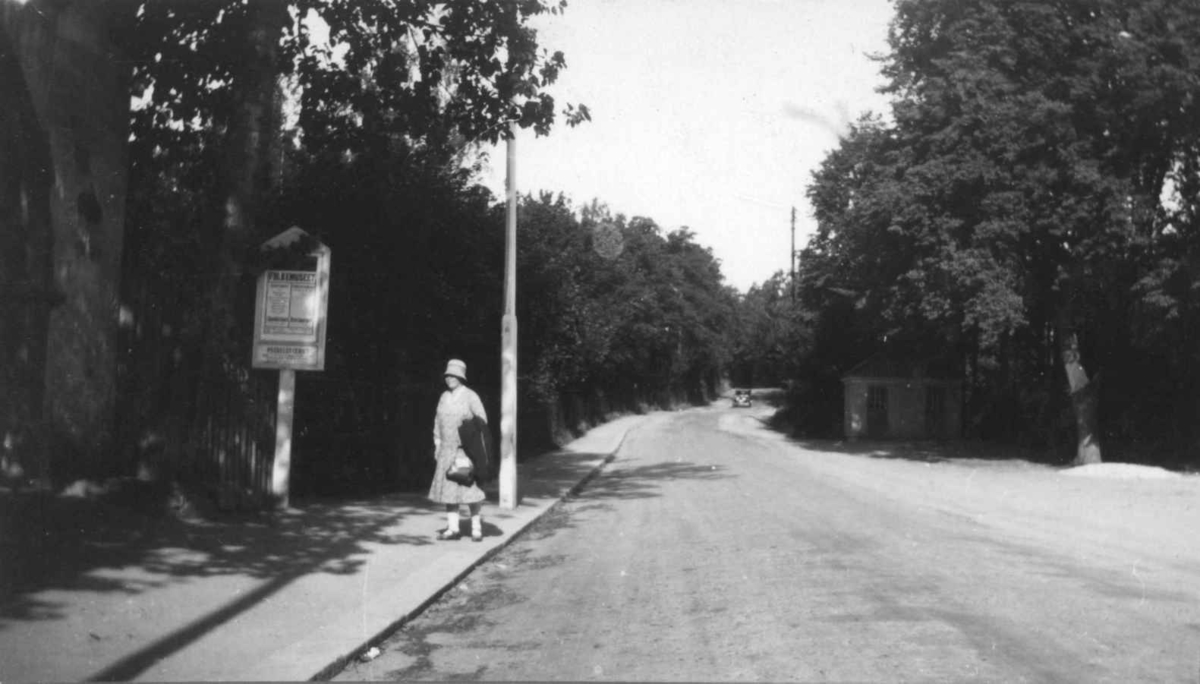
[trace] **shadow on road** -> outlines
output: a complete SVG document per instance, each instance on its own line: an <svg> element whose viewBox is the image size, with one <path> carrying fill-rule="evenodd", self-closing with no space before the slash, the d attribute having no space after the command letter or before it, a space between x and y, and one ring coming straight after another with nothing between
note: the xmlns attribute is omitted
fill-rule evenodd
<svg viewBox="0 0 1200 684"><path fill-rule="evenodd" d="M533 459L521 465L519 490L521 498L552 496L556 498L567 492L577 494L585 490L588 496L612 499L631 499L658 496L662 481L681 479L716 479L730 476L722 466L679 461L673 462L662 462L633 467L624 466L619 469L604 468L602 478L595 470L596 461L604 459L607 455L556 451L553 455L553 468L539 469L539 459Z"/></svg>
<svg viewBox="0 0 1200 684"><path fill-rule="evenodd" d="M712 481L734 477L724 466L677 461L654 463L642 466L626 467L605 472L603 477L597 479L587 485L582 493L591 498L614 500L642 499L661 495L660 490L663 483L682 479Z"/></svg>
<svg viewBox="0 0 1200 684"><path fill-rule="evenodd" d="M662 462L616 469L607 468L577 485L566 500L576 504L569 510L576 513L587 511L610 509L617 501L643 499L662 496L661 490L664 483L686 479L690 480L713 481L735 477L724 466L678 461L674 462ZM523 537L531 539L542 539L564 529L573 527L570 513L565 507L554 508L523 533ZM536 492L539 485L548 489L554 489L554 483L536 481L532 486ZM577 471L572 475L576 481L585 476L585 472Z"/></svg>
<svg viewBox="0 0 1200 684"><path fill-rule="evenodd" d="M980 462L1020 462L1048 466L1064 465L1064 461L1054 454L1045 450L1024 449L1007 445L995 445L971 441L877 441L871 440L853 441L789 437L789 441L811 451L834 453L880 459L904 460L926 463L936 463L966 460ZM787 432L774 427L778 432Z"/></svg>
<svg viewBox="0 0 1200 684"><path fill-rule="evenodd" d="M263 584L94 676L99 679L127 679L233 618L301 576L314 573L352 574L360 569L369 551L367 544L430 544L432 539L388 532L401 517L429 513L431 506L415 496L384 496L365 501L344 500L300 502L295 510L279 515L243 515L186 520L164 514L161 507L43 493L0 490L0 630L13 627L15 622L67 619L70 606L45 597L48 591L116 593L130 597L178 582L225 575L268 580Z"/></svg>

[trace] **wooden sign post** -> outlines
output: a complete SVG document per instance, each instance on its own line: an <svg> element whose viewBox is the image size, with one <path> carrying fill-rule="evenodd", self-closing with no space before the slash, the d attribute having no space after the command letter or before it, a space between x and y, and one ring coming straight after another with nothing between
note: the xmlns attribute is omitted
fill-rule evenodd
<svg viewBox="0 0 1200 684"><path fill-rule="evenodd" d="M286 509L289 504L289 488L295 393L295 374L297 370L324 371L326 326L331 252L327 246L317 242L312 250L279 268L264 270L257 282L252 359L252 368L279 369L275 450L272 472L271 493L277 507ZM308 238L308 234L296 226L263 243L261 250L280 250Z"/></svg>

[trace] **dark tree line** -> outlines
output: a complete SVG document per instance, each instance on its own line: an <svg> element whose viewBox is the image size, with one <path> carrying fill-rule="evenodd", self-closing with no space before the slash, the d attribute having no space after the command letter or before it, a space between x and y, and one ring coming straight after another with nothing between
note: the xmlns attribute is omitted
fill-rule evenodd
<svg viewBox="0 0 1200 684"><path fill-rule="evenodd" d="M87 90L118 119L100 166L110 173L103 207L80 205L85 219L104 214L104 238L85 242L77 259L87 268L102 253L111 272L94 269L100 289L80 281L80 293L17 298L2 367L15 381L4 410L5 474L53 481L138 474L195 485L233 503L262 495L274 440L275 373L249 368L254 281L273 259L303 260L309 240L282 254L259 250L265 239L296 225L333 249L326 371L298 377L294 473L302 491L342 486L420 486L426 482L432 414L446 358L466 358L473 383L497 411L504 209L476 180L484 144L499 142L515 125L548 135L556 121L576 125L590 118L586 105L558 105L547 91L567 61L540 45L530 19L564 11L566 2L546 0L496 3L362 0L215 0L67 3L34 0L5 8L0 26L5 72L30 91L3 104L3 143L26 161L2 195L5 242L45 272L27 276L28 263L5 261L4 288L21 295L37 279L76 268L53 244L75 230L41 201L22 215L21 203L50 193L51 168L88 167L86 134L48 122L75 115L72 99L55 100L44 122L27 105L39 98L39 69L53 61L79 68L55 70L71 78L47 84L53 92L69 92L94 60L101 75L124 74ZM520 197L519 280L521 441L531 448L561 439L610 413L710 398L728 364L737 301L713 257L686 228L667 232L648 218L615 215L597 201L577 212L563 196ZM63 25L97 45L93 55L55 38ZM80 387L63 389L41 383L45 368L58 367ZM80 448L65 459L46 439L66 432ZM68 299L80 326L54 313ZM83 410L57 418L58 406L74 402ZM61 363L91 363L87 372Z"/></svg>
<svg viewBox="0 0 1200 684"><path fill-rule="evenodd" d="M836 376L874 350L885 348L953 355L969 380L968 434L1054 448L1070 442L1075 462L1098 462L1105 441L1118 453L1135 443L1157 450L1160 459L1195 447L1198 375L1196 295L1197 193L1200 188L1200 7L1194 3L1091 1L902 0L897 2L886 55L879 56L892 102L890 117L864 116L821 165L808 190L819 228L800 256L796 333L812 339L801 356L798 389L809 402L836 395ZM818 419L810 428L829 431L833 426Z"/></svg>
<svg viewBox="0 0 1200 684"><path fill-rule="evenodd" d="M136 95L145 100L133 113L129 213L123 291L131 305L119 416L128 462L235 495L254 489L262 450L270 448L275 373L248 368L253 281L262 267L258 244L289 226L297 225L333 249L326 371L298 377L295 474L299 491L427 485L432 414L446 358L464 358L490 412L498 412L504 215L489 191L476 183L482 143L500 141L511 123L548 133L556 118L574 124L588 119L586 106L558 107L545 91L566 60L541 48L527 22L537 14L562 11L564 3L249 2L144 3L132 35ZM614 216L598 202L578 213L563 196L521 197L518 254L519 377L522 445L536 449L615 412L711 398L723 373L736 298L722 283L718 262L684 229L666 233L650 219ZM317 40L303 17L313 13L329 25L330 47Z"/></svg>

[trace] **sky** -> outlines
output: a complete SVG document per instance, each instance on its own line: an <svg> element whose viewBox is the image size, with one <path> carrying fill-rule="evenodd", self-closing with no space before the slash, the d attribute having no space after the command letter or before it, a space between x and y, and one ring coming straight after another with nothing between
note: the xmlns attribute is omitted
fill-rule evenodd
<svg viewBox="0 0 1200 684"><path fill-rule="evenodd" d="M791 206L796 206L796 245L799 250L816 227L804 194L806 185L846 124L865 112L888 113L887 98L875 91L883 83L879 66L866 55L885 52L891 0L570 0L565 13L537 21L539 44L565 53L567 66L551 90L560 108L568 102L587 104L593 120L571 129L560 122L547 138L522 130L516 140L518 191L523 194L546 190L567 195L577 207L599 198L614 213L651 218L666 231L685 226L720 260L727 283L742 291L789 267ZM490 151L491 165L482 180L499 197L504 197L505 151L502 145Z"/></svg>

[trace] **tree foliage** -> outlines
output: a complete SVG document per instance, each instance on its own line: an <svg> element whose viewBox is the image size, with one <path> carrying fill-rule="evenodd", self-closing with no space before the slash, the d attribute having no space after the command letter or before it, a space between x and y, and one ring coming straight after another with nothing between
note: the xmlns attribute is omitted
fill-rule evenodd
<svg viewBox="0 0 1200 684"><path fill-rule="evenodd" d="M163 142L175 142L180 135L223 129L235 107L239 83L247 77L246 65L254 62L256 46L246 38L257 31L273 31L280 49L278 72L296 103L296 124L303 135L315 138L314 146L352 145L357 130L387 129L416 139L456 133L470 140L495 141L505 135L509 121L548 134L556 115L554 97L545 90L565 66L565 55L541 47L528 21L541 14L562 12L566 2L443 3L430 1L266 0L250 4L233 0L198 0L191 2L148 0L139 7L137 28L131 35L131 52L136 64L136 94L150 98L136 122L141 136L160 134ZM587 107L570 105L563 112L572 123L587 119ZM271 22L264 24L260 15L270 11Z"/></svg>
<svg viewBox="0 0 1200 684"><path fill-rule="evenodd" d="M489 192L475 183L473 144L497 141L515 124L546 134L559 117L572 125L589 118L585 105L558 107L547 90L565 64L564 55L542 49L528 22L539 14L561 12L565 2L454 3L312 0L270 4L206 0L193 3L145 2L139 13L135 49L137 95L144 100L134 113L132 228L126 265L131 294L145 291L170 320L167 338L143 340L139 349L172 348L166 363L133 363L130 379L151 387L126 414L151 406L177 423L179 442L193 441L231 413L241 425L267 419L256 403L264 376L246 370L248 287L271 255L260 255L256 245L275 232L297 224L332 248L333 259L326 372L302 376L298 385L296 463L300 491L352 479L426 484L428 423L446 358L463 358L490 411L496 410L504 252L504 213ZM523 443L534 445L613 411L712 397L728 360L735 296L723 283L718 261L686 228L665 232L652 219L614 216L598 201L578 212L564 196L520 197L518 315ZM239 428L219 434L220 448L236 451ZM246 218L234 226L231 211Z"/></svg>
<svg viewBox="0 0 1200 684"><path fill-rule="evenodd" d="M1069 397L1079 422L1080 457L1097 436L1085 415L1098 399L1108 425L1127 424L1140 412L1128 396L1151 397L1133 370L1134 359L1163 355L1178 369L1194 373L1195 355L1162 346L1163 334L1182 336L1194 324L1183 288L1195 278L1186 255L1196 229L1193 218L1200 53L1196 49L1200 10L1188 2L1025 2L906 0L898 3L882 68L893 100L891 121L863 118L815 174L809 192L820 228L802 258L809 300L830 289L854 293L858 315L878 342L885 338L950 347L977 375L974 427L1013 433L1016 425L1040 424L1039 432L1052 432L1058 410ZM1094 381L1095 371L1104 371L1103 396ZM1070 384L1051 380L1065 371Z"/></svg>
<svg viewBox="0 0 1200 684"><path fill-rule="evenodd" d="M486 298L487 278L497 273L486 192L469 184L469 155L475 143L494 142L519 125L546 134L561 113L570 125L588 119L586 106L568 106L560 111L546 88L565 66L564 56L540 46L530 19L563 10L563 2L466 3L300 0L170 2L149 0L136 5L136 22L120 39L134 66L130 205L122 290L134 311L139 349L129 357L125 386L134 389L122 412L174 451L168 461L197 463L198 451L244 451L243 428L253 434L268 417L263 378L248 369L249 308L259 243L290 225L300 225L334 247L337 272L329 334L333 357L351 383L375 370L396 379L435 356L480 346L485 307L465 302ZM400 312L382 293L409 293L422 304ZM411 328L426 328L436 343L404 344ZM368 351L348 349L361 335ZM238 425L214 433L212 426L232 421Z"/></svg>
<svg viewBox="0 0 1200 684"><path fill-rule="evenodd" d="M808 356L801 310L796 304L790 281L782 272L777 272L761 284L755 284L739 299L736 317L736 334L732 352L731 380L735 385L747 387L772 386L797 375L797 360Z"/></svg>
<svg viewBox="0 0 1200 684"><path fill-rule="evenodd" d="M729 361L730 338L736 301L710 251L695 242L693 233L685 227L665 234L651 218L612 216L607 208L595 201L576 219L563 196L544 195L523 200L520 239L519 292L525 293L519 301L522 336L533 335L521 362L522 374L529 373L536 400L554 400L559 393L577 393L596 390L628 402L703 401L712 396ZM619 239L620 250L605 249L604 240Z"/></svg>

